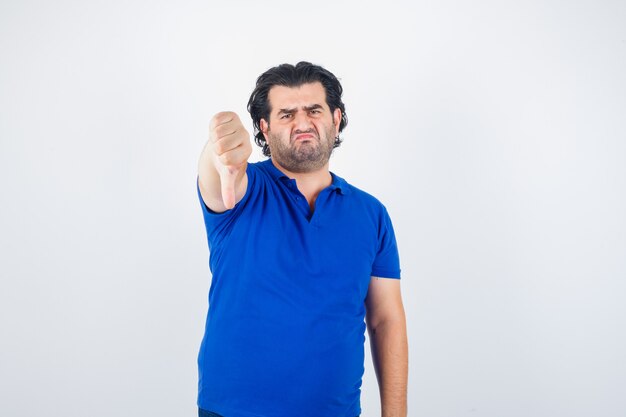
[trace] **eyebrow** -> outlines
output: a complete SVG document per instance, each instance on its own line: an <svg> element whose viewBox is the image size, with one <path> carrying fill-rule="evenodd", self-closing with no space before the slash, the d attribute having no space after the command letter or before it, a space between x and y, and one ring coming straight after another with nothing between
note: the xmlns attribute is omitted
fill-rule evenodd
<svg viewBox="0 0 626 417"><path fill-rule="evenodd" d="M281 109L278 111L278 115L284 113L288 114L296 112L296 108L283 108L285 109ZM304 110L308 111L316 109L323 109L323 107L319 104L314 104L312 105L303 107Z"/></svg>

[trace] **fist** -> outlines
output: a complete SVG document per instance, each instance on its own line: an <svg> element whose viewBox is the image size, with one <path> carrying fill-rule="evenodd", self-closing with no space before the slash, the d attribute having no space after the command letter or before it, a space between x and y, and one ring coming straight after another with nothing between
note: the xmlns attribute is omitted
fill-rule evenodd
<svg viewBox="0 0 626 417"><path fill-rule="evenodd" d="M212 156L215 167L220 177L222 200L227 209L231 209L236 204L235 188L238 179L241 179L246 166L246 163L251 154L252 150L250 139L250 135L241 122L237 114L233 112L220 112L213 116L210 123L209 141L212 145Z"/></svg>

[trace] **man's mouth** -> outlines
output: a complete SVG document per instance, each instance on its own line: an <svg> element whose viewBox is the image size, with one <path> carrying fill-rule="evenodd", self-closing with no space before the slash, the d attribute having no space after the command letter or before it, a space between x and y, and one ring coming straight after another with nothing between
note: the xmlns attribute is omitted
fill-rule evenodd
<svg viewBox="0 0 626 417"><path fill-rule="evenodd" d="M304 140L309 139L314 139L315 137L314 135L310 134L299 134L294 137L294 141Z"/></svg>

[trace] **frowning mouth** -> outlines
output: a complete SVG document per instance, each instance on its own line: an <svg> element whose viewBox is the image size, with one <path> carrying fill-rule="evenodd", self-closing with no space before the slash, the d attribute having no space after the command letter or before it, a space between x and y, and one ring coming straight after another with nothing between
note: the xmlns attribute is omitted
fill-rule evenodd
<svg viewBox="0 0 626 417"><path fill-rule="evenodd" d="M293 140L296 141L311 139L314 139L315 137L314 135L310 134L298 134L300 135L296 135Z"/></svg>

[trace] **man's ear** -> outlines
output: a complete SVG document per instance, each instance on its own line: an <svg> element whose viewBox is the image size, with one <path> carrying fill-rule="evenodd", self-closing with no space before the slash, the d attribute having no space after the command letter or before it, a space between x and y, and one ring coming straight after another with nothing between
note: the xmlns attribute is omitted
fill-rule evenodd
<svg viewBox="0 0 626 417"><path fill-rule="evenodd" d="M264 136L267 141L267 132L269 128L269 126L267 122L263 119L264 118L260 119L260 129Z"/></svg>
<svg viewBox="0 0 626 417"><path fill-rule="evenodd" d="M342 115L341 110L338 108L336 108L333 113L333 118L336 130L335 136L337 136L339 133L339 129L341 121Z"/></svg>

